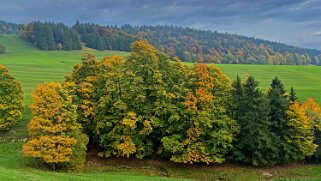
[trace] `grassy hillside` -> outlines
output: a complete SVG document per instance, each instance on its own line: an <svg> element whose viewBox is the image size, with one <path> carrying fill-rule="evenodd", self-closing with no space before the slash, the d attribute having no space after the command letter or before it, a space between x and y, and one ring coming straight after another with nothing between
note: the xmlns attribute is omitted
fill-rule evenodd
<svg viewBox="0 0 321 181"><path fill-rule="evenodd" d="M260 88L265 90L269 87L272 80L275 76L279 77L285 85L286 89L289 91L292 85L300 99L302 101L309 97L314 97L320 104L321 102L321 66L302 66L280 65L233 65L221 64L216 66L218 67L233 80L239 75L244 79L248 75L253 75L260 83Z"/></svg>
<svg viewBox="0 0 321 181"><path fill-rule="evenodd" d="M129 55L126 52L110 51L82 50L84 51L41 51L35 48L31 44L21 40L17 36L13 35L0 35L0 40L1 44L5 45L8 51L4 54L0 55L0 64L3 64L8 67L9 71L14 75L15 75L18 80L22 82L25 94L25 101L28 105L31 101L31 91L38 85L46 81L63 81L66 74L70 72L75 64L80 61L81 54L85 52L91 52L95 54L100 58L117 54L124 56Z"/></svg>
<svg viewBox="0 0 321 181"><path fill-rule="evenodd" d="M215 66L219 67L233 82L238 74L244 80L248 75L252 75L260 82L260 88L264 91L268 89L272 80L275 76L279 77L285 85L286 89L289 91L292 85L293 86L300 100L303 101L309 97L313 97L321 104L321 66L305 66L283 65L260 65L238 64L216 64ZM186 63L187 65L192 66L192 63Z"/></svg>
<svg viewBox="0 0 321 181"><path fill-rule="evenodd" d="M139 160L133 159L113 159L99 160L94 157L87 162L84 173L56 173L35 168L32 161L22 157L21 148L27 136L27 124L31 117L30 109L26 109L24 120L20 123L12 130L6 133L0 133L0 180L107 180L170 180L166 176L170 176L174 180L181 178L217 180L263 180L263 173L269 172L273 176L271 180L321 180L321 166L317 165L303 165L299 164L268 168L249 168L245 166L241 166L225 164L217 166L192 165L180 165L166 161L150 159ZM5 64L23 85L27 104L31 103L31 91L38 85L46 81L63 81L64 75L71 71L73 65L78 62L83 51L40 51L36 49L30 44L20 40L17 36L0 36L0 43L4 44L8 50L6 54L0 56L0 64ZM318 75L321 75L321 67L307 66L279 66L257 65L217 65L229 76L233 79L237 75L243 76L252 74L261 82L261 88L267 88L272 78L277 75L283 80L288 90L292 84L296 89L299 96L304 99L308 96L316 97L321 103L321 80ZM96 51L88 50L94 53L100 58L115 54L119 54L125 56L129 54L125 52L103 51Z"/></svg>

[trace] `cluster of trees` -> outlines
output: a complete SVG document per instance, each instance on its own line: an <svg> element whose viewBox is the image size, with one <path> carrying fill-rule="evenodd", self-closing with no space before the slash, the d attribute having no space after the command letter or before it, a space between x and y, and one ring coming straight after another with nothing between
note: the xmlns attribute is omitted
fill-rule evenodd
<svg viewBox="0 0 321 181"><path fill-rule="evenodd" d="M42 50L81 50L82 46L80 36L76 31L68 27L61 23L57 24L48 22L43 23L39 22L33 22L26 25L19 25L19 36L24 39L34 44L38 48Z"/></svg>
<svg viewBox="0 0 321 181"><path fill-rule="evenodd" d="M67 50L76 50L81 49L81 40L88 47L100 50L108 50L131 51L130 45L135 41L140 40L147 40L159 50L167 53L171 58L178 57L183 61L190 62L216 63L235 64L279 64L304 65L308 64L321 65L321 51L314 49L307 49L259 39L227 33L222 33L177 26L137 26L125 25L120 27L114 26L102 26L90 23L80 23L78 20L73 27L67 27L61 23L57 24L51 23L47 23L33 22L26 25L19 25L19 32L21 37L35 44L35 46L41 49L46 50L62 49Z"/></svg>
<svg viewBox="0 0 321 181"><path fill-rule="evenodd" d="M111 26L100 26L95 24L83 23L77 22L73 28L81 34L82 40L90 47L102 50L128 50L132 41L144 39L148 41L160 51L164 51L172 58L177 55L182 61L193 62L198 61L206 63L250 64L288 64L301 65L310 64L321 65L321 51L310 49L305 49L274 42L225 33L221 33L209 31L197 30L190 28L175 26L136 26L126 25L121 27Z"/></svg>
<svg viewBox="0 0 321 181"><path fill-rule="evenodd" d="M24 107L23 100L23 90L22 92L21 84L17 81L15 79L12 75L10 75L7 69L7 68L2 65L0 65L0 132L9 130L9 129L17 123L22 117Z"/></svg>
<svg viewBox="0 0 321 181"><path fill-rule="evenodd" d="M253 38L226 33L221 33L194 29L176 26L134 26L126 25L119 28L128 33L136 36L140 39L146 39L159 49L168 53L171 57L178 56L181 60L193 62L198 61L210 63L246 64L291 64L302 65L312 63L320 66L321 51L290 46L284 44Z"/></svg>
<svg viewBox="0 0 321 181"><path fill-rule="evenodd" d="M130 45L134 42L135 38L135 37L121 30L115 26L111 26L103 27L96 24L84 23L80 23L78 20L73 27L74 31L75 30L81 35L81 39L86 45L88 47L100 50L113 50L126 51L130 51Z"/></svg>
<svg viewBox="0 0 321 181"><path fill-rule="evenodd" d="M84 54L81 64L77 64L62 85L57 83L47 83L37 88L33 93L34 102L31 106L34 116L28 128L31 139L22 149L25 156L32 157L53 168L74 168L77 163L83 162L88 139L83 133L89 136L90 143L98 146L100 151L98 155L102 157L132 157L141 158L155 154L179 163L221 163L227 160L258 166L263 165L272 165L294 161L304 160L308 157L316 161L320 156L320 150L318 146L321 142L314 136L320 134L321 108L312 98L303 103L299 103L293 89L288 94L279 78L273 79L271 86L265 94L258 87L258 83L253 77L249 76L242 82L239 77L231 84L226 76L214 66L197 63L192 67L180 63L177 57L172 64L169 57L145 41L133 42L131 55L125 60L119 56L115 56L98 60L91 54Z"/></svg>
<svg viewBox="0 0 321 181"><path fill-rule="evenodd" d="M316 140L315 134L321 131L319 129L321 117L320 107L313 98L302 104L299 103L292 87L288 95L282 83L277 77L273 79L271 86L264 95L258 88L258 83L251 75L245 82L241 82L239 76L233 84L232 97L232 106L231 111L233 117L237 122L240 128L240 132L237 136L232 152L233 160L243 162L254 165L271 165L301 160L313 156L319 158L321 154L314 154L320 142Z"/></svg>
<svg viewBox="0 0 321 181"><path fill-rule="evenodd" d="M0 43L0 54L4 54L6 52L6 48L2 45Z"/></svg>
<svg viewBox="0 0 321 181"><path fill-rule="evenodd" d="M5 22L0 20L0 34L16 34L18 31L18 26L17 24Z"/></svg>

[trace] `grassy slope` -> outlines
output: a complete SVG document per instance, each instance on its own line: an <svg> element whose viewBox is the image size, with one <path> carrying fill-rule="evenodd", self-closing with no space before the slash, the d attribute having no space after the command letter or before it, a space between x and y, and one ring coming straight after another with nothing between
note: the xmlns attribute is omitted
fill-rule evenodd
<svg viewBox="0 0 321 181"><path fill-rule="evenodd" d="M70 72L75 64L80 61L81 54L86 51L41 51L35 48L29 43L25 42L21 40L16 36L0 36L0 42L5 45L7 49L7 53L0 55L0 64L7 66L10 72L15 75L18 80L21 81L25 92L26 100L27 105L31 102L31 91L38 85L46 81L63 81L65 75ZM125 52L111 51L100 51L91 50L88 52L95 53L98 58L102 58L107 56L111 56L116 54L125 56L129 54Z"/></svg>
<svg viewBox="0 0 321 181"><path fill-rule="evenodd" d="M278 180L286 179L287 180L321 180L321 166L315 165L296 165L292 166L255 169L249 169L246 167L231 165L215 166L191 166L181 165L165 162L154 162L146 159L142 161L132 160L106 160L107 163L96 165L95 160L88 163L84 173L57 173L35 169L30 160L23 158L20 151L23 143L21 139L25 138L27 134L26 127L31 115L30 110L27 109L23 121L12 130L4 134L0 134L0 180L109 180L163 180L168 179L163 177L149 177L144 175L162 176L164 175L180 178L224 180L263 180L262 173L267 171L273 175L273 179ZM45 81L63 81L63 76L69 72L74 64L79 61L82 51L40 51L34 48L28 43L21 41L18 37L6 36L0 36L0 42L6 46L8 51L5 55L0 55L0 64L5 64L23 85L25 92L26 100L26 104L31 103L31 90L37 85ZM266 88L273 77L277 75L286 83L287 87L292 85L296 88L298 95L302 98L309 96L317 97L320 102L320 79L318 75L321 71L321 67L285 66L249 65L217 65L228 75L233 78L238 74L243 76L247 74L253 74L261 83L261 88ZM127 55L129 53L108 51L92 51L100 58L116 54Z"/></svg>
<svg viewBox="0 0 321 181"><path fill-rule="evenodd" d="M289 66L267 65L215 65L221 68L223 72L234 79L238 75L243 76L249 75L253 75L260 83L260 87L263 89L267 89L270 85L272 78L278 76L283 82L289 91L292 85L295 89L297 94L302 101L309 97L313 97L321 103L321 66Z"/></svg>
<svg viewBox="0 0 321 181"><path fill-rule="evenodd" d="M315 98L321 104L321 66L308 66L274 65L260 65L224 64L218 64L214 66L218 66L231 80L235 80L237 75L244 79L247 75L253 75L260 83L260 89L266 90L270 85L272 79L277 75L285 85L288 91L293 86L295 90L301 101L307 100L305 98L311 97ZM191 66L191 63L186 63Z"/></svg>

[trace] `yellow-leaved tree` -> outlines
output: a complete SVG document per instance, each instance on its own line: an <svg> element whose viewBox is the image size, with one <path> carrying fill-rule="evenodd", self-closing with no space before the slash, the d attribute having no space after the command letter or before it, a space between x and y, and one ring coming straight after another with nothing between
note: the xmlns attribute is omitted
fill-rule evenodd
<svg viewBox="0 0 321 181"><path fill-rule="evenodd" d="M313 154L316 150L317 146L314 142L315 137L314 136L314 121L308 117L305 111L304 106L300 105L296 100L295 102L291 104L287 113L288 123L287 121L288 131L288 135L286 136L286 140L291 144L295 151L293 151L295 156L298 160L303 159L308 156L312 156Z"/></svg>
<svg viewBox="0 0 321 181"><path fill-rule="evenodd" d="M184 102L180 102L185 106L181 108L181 116L178 114L172 123L167 125L172 129L176 129L166 136L163 137L161 141L164 149L164 152L171 156L171 161L182 163L187 163L191 164L201 162L209 164L212 163L222 163L225 159L225 155L232 146L232 143L238 130L236 122L226 115L227 109L225 105L228 98L228 94L231 89L229 85L229 80L220 70L212 66L196 63L193 69L188 73L188 77L186 81L186 85L187 89Z"/></svg>
<svg viewBox="0 0 321 181"><path fill-rule="evenodd" d="M318 147L313 155L310 160L314 162L320 162L321 154L321 113L321 109L320 105L316 102L316 100L312 98L308 98L302 105L303 109L305 110L307 115L310 120L310 121L314 122L314 134L315 138L314 143L318 145Z"/></svg>
<svg viewBox="0 0 321 181"><path fill-rule="evenodd" d="M82 127L76 120L77 116L76 111L76 107L72 103L72 97L69 95L67 90L59 83L46 83L36 88L32 93L33 103L31 106L33 117L28 126L28 130L30 139L23 147L23 152L24 156L34 158L39 161L44 165L54 170L59 169L81 169L84 164L86 152L86 146L88 142L88 137L82 133Z"/></svg>
<svg viewBox="0 0 321 181"><path fill-rule="evenodd" d="M6 131L8 130L18 122L22 117L24 105L23 104L23 92L20 83L16 81L14 77L10 75L7 69L7 68L2 65L0 65L0 131Z"/></svg>

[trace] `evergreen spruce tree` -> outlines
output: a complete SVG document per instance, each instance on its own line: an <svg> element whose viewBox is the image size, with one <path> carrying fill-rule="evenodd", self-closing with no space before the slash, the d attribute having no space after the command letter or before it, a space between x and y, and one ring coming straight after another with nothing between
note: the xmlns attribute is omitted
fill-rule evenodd
<svg viewBox="0 0 321 181"><path fill-rule="evenodd" d="M35 37L35 46L43 50L51 50L55 49L55 44L53 35L52 31L49 26L40 23L36 23L35 28L35 33L34 31Z"/></svg>
<svg viewBox="0 0 321 181"><path fill-rule="evenodd" d="M101 37L98 36L96 40L96 46L98 50L104 50L105 48L104 42Z"/></svg>
<svg viewBox="0 0 321 181"><path fill-rule="evenodd" d="M55 44L52 31L49 26L45 26L43 32L42 37L43 35L43 43L44 43L42 47L44 47L45 50L54 50L55 48Z"/></svg>
<svg viewBox="0 0 321 181"><path fill-rule="evenodd" d="M236 113L235 117L240 127L240 132L234 145L234 149L233 154L235 160L256 166L261 165L272 165L276 163L277 154L278 150L274 142L276 136L270 131L269 118L268 116L269 112L268 103L262 92L258 88L258 82L254 79L251 75L240 87L240 80L238 80L233 84L234 88L234 96L239 96L234 98L234 100L237 100L234 112ZM244 91L243 95L238 93L242 91L242 86Z"/></svg>
<svg viewBox="0 0 321 181"><path fill-rule="evenodd" d="M241 80L239 76L237 76L236 81L233 82L232 87L233 85L232 98L232 114L234 118L234 119L238 120L238 117L244 112L243 107L241 107L242 100L244 96L244 89Z"/></svg>
<svg viewBox="0 0 321 181"><path fill-rule="evenodd" d="M81 50L82 48L80 37L78 33L76 31L72 30L71 31L71 36L73 45L72 49L75 50Z"/></svg>
<svg viewBox="0 0 321 181"><path fill-rule="evenodd" d="M71 50L73 49L73 45L72 38L69 32L68 31L64 33L63 36L63 49L66 50Z"/></svg>
<svg viewBox="0 0 321 181"><path fill-rule="evenodd" d="M291 102L294 102L298 100L298 96L297 98L295 91L293 87L291 87L290 92L290 97L289 97Z"/></svg>
<svg viewBox="0 0 321 181"><path fill-rule="evenodd" d="M291 147L285 137L285 135L287 135L288 128L287 123L288 122L287 117L287 112L289 108L290 102L290 101L283 84L278 78L279 77L275 77L272 81L271 86L268 91L268 95L270 110L269 114L271 125L271 130L276 134L277 138L278 139L274 140L275 144L278 145L279 149L279 157L278 161L280 162L284 162L289 161L293 159L291 155L292 155Z"/></svg>
<svg viewBox="0 0 321 181"><path fill-rule="evenodd" d="M282 82L276 77L272 80L271 86L268 91L268 96L269 100L270 110L269 117L270 115L272 130L279 136L283 136L282 131L284 130L286 123L286 112L288 109L289 105L289 101L286 94L286 91Z"/></svg>

